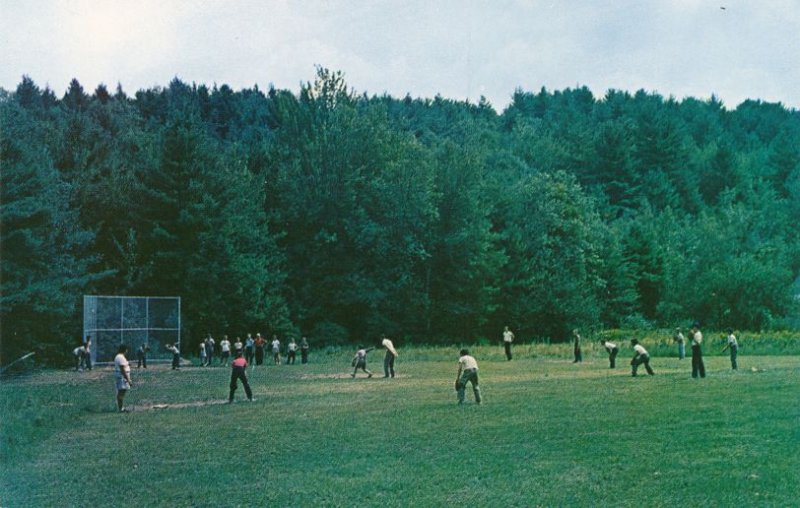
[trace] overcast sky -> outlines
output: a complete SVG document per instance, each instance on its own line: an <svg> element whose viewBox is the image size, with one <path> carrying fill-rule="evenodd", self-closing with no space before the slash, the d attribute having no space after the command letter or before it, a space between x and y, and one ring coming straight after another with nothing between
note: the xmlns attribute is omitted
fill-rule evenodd
<svg viewBox="0 0 800 508"><path fill-rule="evenodd" d="M142 88L167 85L176 76L188 83L228 85L237 90L255 85L299 91L300 83L314 80L316 65L344 72L347 84L359 93L432 98L437 95L476 102L482 94L499 110L506 106L516 88L537 92L542 86L554 90L586 85L599 97L610 88L634 92L643 89L679 99L690 96L706 99L714 94L731 109L747 98L776 102L800 110L800 0L482 0L363 0L294 1L260 0L221 1L217 0L0 0L0 87L13 91L24 74L61 96L73 77L90 93L100 82L114 89L119 82L129 95Z"/></svg>

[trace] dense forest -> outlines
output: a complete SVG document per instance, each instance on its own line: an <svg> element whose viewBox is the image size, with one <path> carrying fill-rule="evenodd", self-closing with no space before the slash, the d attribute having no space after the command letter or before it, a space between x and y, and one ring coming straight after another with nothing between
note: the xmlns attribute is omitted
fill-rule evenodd
<svg viewBox="0 0 800 508"><path fill-rule="evenodd" d="M36 345L46 355L65 354L80 336L83 294L182 296L183 340L192 345L206 334L301 333L317 344L365 340L386 332L406 343L469 343L483 338L498 339L503 326L510 325L519 339L567 340L568 330L685 325L697 319L707 327L758 330L796 326L800 282L800 113L783 105L751 100L729 110L719 100L675 99L644 91L634 93L612 90L597 98L586 88L513 92L511 103L500 113L483 99L478 104L435 98L371 96L349 89L341 73L322 69L297 91L187 84L175 78L168 86L137 91L134 96L100 85L90 94L74 79L61 99L24 76L14 92L0 89L2 362Z"/></svg>

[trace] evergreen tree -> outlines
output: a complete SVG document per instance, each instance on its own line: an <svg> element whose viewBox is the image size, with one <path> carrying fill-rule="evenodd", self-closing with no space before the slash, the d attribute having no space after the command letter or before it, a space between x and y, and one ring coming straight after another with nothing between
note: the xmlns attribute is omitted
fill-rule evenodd
<svg viewBox="0 0 800 508"><path fill-rule="evenodd" d="M48 129L11 97L7 95L0 98L0 124L3 135L0 141L0 160L2 179L0 187L0 213L2 257L0 276L3 288L0 298L0 320L2 324L2 359L10 361L22 352L37 350L42 358L58 358L67 355L80 337L78 320L81 297L88 284L101 275L87 270L93 259L89 249L93 234L79 227L75 211L68 208L74 188L60 178L47 149Z"/></svg>

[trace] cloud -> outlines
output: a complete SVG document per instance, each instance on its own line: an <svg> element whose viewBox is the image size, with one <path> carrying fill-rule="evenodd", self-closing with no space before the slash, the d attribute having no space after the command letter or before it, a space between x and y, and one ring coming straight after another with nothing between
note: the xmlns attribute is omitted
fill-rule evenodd
<svg viewBox="0 0 800 508"><path fill-rule="evenodd" d="M301 82L313 80L315 64L344 72L349 85L359 92L425 97L442 96L475 101L483 94L498 108L505 107L517 86L532 91L587 85L599 97L609 88L633 91L643 88L667 95L708 97L714 92L731 107L749 96L800 107L800 76L796 63L800 58L800 11L793 0L775 0L768 3L728 0L724 11L706 0L622 0L606 3L584 0L570 2L509 0L493 2L436 1L422 0L359 2L352 0L284 1L272 0L136 1L87 0L23 2L0 0L0 86L13 89L25 73L41 84L49 83L59 94L75 76L88 90L102 82L112 86L120 81L129 93L143 87L166 86L175 75L188 82L228 84L234 88L274 85L296 91Z"/></svg>

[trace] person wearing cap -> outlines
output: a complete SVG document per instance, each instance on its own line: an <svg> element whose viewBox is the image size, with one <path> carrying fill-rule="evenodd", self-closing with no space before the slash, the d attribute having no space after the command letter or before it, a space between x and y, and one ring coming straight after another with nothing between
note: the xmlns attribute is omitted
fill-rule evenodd
<svg viewBox="0 0 800 508"><path fill-rule="evenodd" d="M637 377L637 370L639 365L644 364L646 370L649 375L654 375L654 372L650 366L649 362L650 358L648 353L644 347L639 344L638 340L634 338L635 339L631 339L631 344L634 348L635 354L631 361L632 371L632 376Z"/></svg>
<svg viewBox="0 0 800 508"><path fill-rule="evenodd" d="M679 360L685 359L685 338L682 332L680 327L677 327L673 336L673 342L677 343L678 346Z"/></svg>
<svg viewBox="0 0 800 508"><path fill-rule="evenodd" d="M692 351L692 377L697 379L698 375L702 379L706 376L704 363L702 356L702 346L703 336L700 330L700 326L698 322L695 322L690 330L692 341L691 347Z"/></svg>
<svg viewBox="0 0 800 508"><path fill-rule="evenodd" d="M727 350L730 350L730 356L731 366L732 370L738 370L737 359L738 343L732 329L728 327L727 332L727 339L726 346L722 350L723 353Z"/></svg>
<svg viewBox="0 0 800 508"><path fill-rule="evenodd" d="M391 340L384 335L382 337L381 345L387 350L384 359L384 378L395 378L394 364L398 354Z"/></svg>
<svg viewBox="0 0 800 508"><path fill-rule="evenodd" d="M610 368L613 369L615 368L615 360L619 352L619 348L616 344L601 338L600 343L607 351L609 356Z"/></svg>
<svg viewBox="0 0 800 508"><path fill-rule="evenodd" d="M478 373L478 364L474 357L470 355L468 349L461 349L459 353L458 370L456 380L456 387L458 402L459 405L463 405L465 401L466 382L470 382L472 385L473 392L476 404L481 404L482 400L479 386Z"/></svg>

